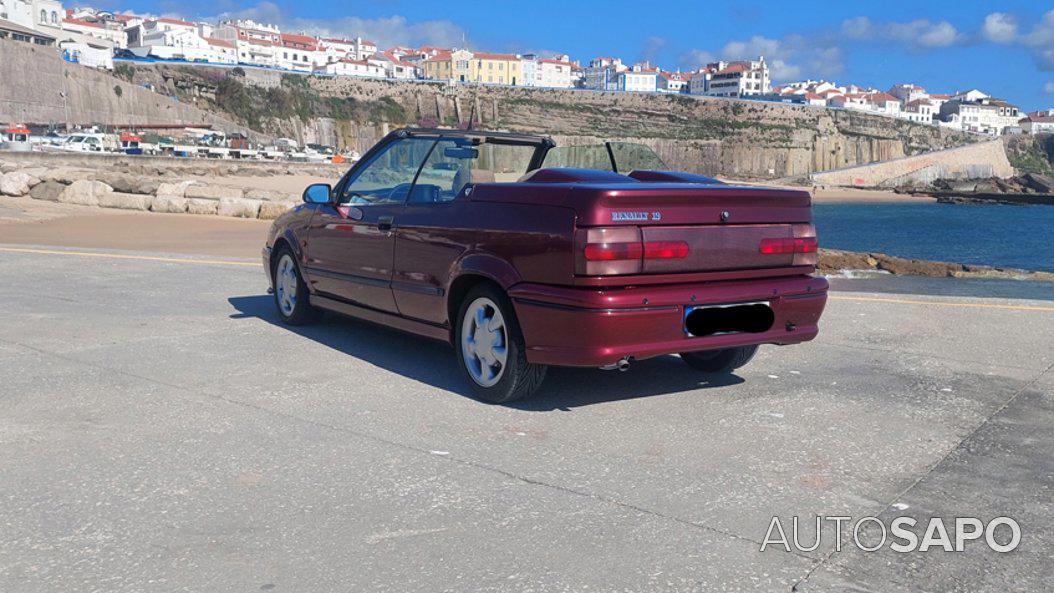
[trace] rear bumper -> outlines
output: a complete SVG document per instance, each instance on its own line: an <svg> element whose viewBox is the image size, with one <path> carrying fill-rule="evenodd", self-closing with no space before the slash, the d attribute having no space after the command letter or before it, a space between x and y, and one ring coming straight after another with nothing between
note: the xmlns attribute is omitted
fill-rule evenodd
<svg viewBox="0 0 1054 593"><path fill-rule="evenodd" d="M670 353L716 349L763 343L785 345L811 340L817 335L819 319L826 303L828 283L823 277L796 276L790 277L688 284L657 285L622 288L588 289L526 284L516 285L509 290L526 343L528 362L564 366L604 366L626 357L642 359ZM776 318L772 328L762 333L743 333L695 337L687 335L683 330L684 306L746 302L768 301Z"/></svg>

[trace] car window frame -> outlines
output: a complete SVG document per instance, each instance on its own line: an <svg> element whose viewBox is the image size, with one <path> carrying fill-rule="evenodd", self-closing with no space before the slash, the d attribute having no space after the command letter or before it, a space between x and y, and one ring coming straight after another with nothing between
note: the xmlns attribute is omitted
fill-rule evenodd
<svg viewBox="0 0 1054 593"><path fill-rule="evenodd" d="M357 208L369 208L377 206L390 206L405 205L417 182L418 177L424 164L430 157L440 137L414 135L394 136L386 142L381 142L372 148L348 171L335 188L334 194L338 197L334 204L335 206L350 205L350 202L343 201L346 189L374 162L395 144L404 141L413 141L419 139L430 140L431 144L422 160L417 166L405 197L400 201L389 201L377 203L353 204Z"/></svg>

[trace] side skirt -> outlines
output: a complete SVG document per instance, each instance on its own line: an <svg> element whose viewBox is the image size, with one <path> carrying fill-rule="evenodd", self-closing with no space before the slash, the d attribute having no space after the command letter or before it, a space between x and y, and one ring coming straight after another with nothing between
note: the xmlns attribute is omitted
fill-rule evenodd
<svg viewBox="0 0 1054 593"><path fill-rule="evenodd" d="M339 300L312 294L309 298L310 305L338 313L425 337L449 343L451 342L450 332L447 328L356 305Z"/></svg>

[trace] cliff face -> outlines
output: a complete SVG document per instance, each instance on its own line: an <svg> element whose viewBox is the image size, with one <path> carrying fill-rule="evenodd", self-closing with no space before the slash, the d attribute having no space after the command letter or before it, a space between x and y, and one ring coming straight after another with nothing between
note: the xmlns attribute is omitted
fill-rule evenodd
<svg viewBox="0 0 1054 593"><path fill-rule="evenodd" d="M153 124L210 125L229 131L238 131L263 140L269 138L219 114L153 91L140 85L118 79L107 73L63 61L56 50L18 41L0 40L0 123L19 122L36 124L77 125L99 124L121 126Z"/></svg>
<svg viewBox="0 0 1054 593"><path fill-rule="evenodd" d="M265 70L163 65L121 65L118 74L133 84L59 60L53 51L8 41L0 46L6 57L17 44L18 58L0 60L0 80L40 80L40 84L1 85L0 120L122 124L136 123L213 122L224 128L251 128L266 134L364 151L395 126L426 124L451 126L468 121L471 113L483 128L550 134L562 144L587 144L609 139L647 143L673 168L712 175L764 179L804 177L813 172L892 159L968 143L969 137L926 126L867 114L810 107L668 95L659 95L497 87L466 87L434 83L322 78L283 74ZM69 97L64 105L57 92L65 87ZM114 85L121 86L125 95L115 97ZM34 72L46 70L43 79Z"/></svg>

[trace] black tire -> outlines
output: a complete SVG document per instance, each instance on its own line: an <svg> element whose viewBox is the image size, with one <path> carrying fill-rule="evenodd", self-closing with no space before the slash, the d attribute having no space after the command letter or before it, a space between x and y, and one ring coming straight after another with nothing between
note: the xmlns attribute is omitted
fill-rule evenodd
<svg viewBox="0 0 1054 593"><path fill-rule="evenodd" d="M297 258L293 252L287 246L283 246L276 252L272 262L271 276L275 307L282 322L289 325L305 325L317 321L321 312L309 303L309 293L307 285L303 278ZM280 295L278 273L283 257L290 258L295 271L296 283L296 299L290 312L285 311L280 300Z"/></svg>
<svg viewBox="0 0 1054 593"><path fill-rule="evenodd" d="M705 351L680 353L681 358L691 367L702 372L717 374L727 374L747 364L755 355L758 349L758 345L751 345L725 349Z"/></svg>
<svg viewBox="0 0 1054 593"><path fill-rule="evenodd" d="M511 303L502 290L492 284L481 284L470 289L458 307L458 314L454 322L454 343L458 365L463 376L477 398L490 403L507 403L531 396L536 392L546 375L547 366L529 363L526 358L523 335ZM481 385L473 376L468 367L470 355L466 354L463 338L466 317L469 307L482 298L488 299L495 305L504 321L504 340L506 351L506 362L502 365L500 379L494 384L490 386Z"/></svg>

